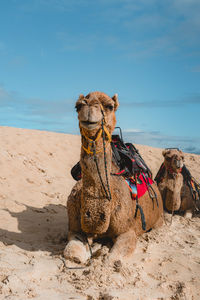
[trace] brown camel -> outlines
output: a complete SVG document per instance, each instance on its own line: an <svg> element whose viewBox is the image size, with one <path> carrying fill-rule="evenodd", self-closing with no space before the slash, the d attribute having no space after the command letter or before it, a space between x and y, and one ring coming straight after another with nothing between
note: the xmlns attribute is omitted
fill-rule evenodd
<svg viewBox="0 0 200 300"><path fill-rule="evenodd" d="M79 124L82 142L80 163L82 170L82 179L74 186L68 199L67 205L69 221L68 243L64 251L65 258L77 262L84 263L90 256L90 252L88 249L87 240L91 245L96 239L107 238L113 240L113 245L108 255L108 260L112 261L127 258L132 254L136 246L136 237L144 232L142 228L141 216L139 210L135 218L136 202L132 200L130 192L122 176L112 176L111 174L119 171L112 159L112 153L110 141L110 137L115 127L116 122L115 113L119 105L117 93L111 98L107 95L101 92L92 92L85 97L81 94L76 104L76 109L78 113ZM139 203L143 210L146 222L146 231L159 226L163 223L163 206L160 194L157 186L153 183L153 187L157 194L158 202L158 206L153 204L152 200L147 192L139 199ZM103 129L102 133L102 122L104 123Z"/></svg>
<svg viewBox="0 0 200 300"><path fill-rule="evenodd" d="M190 189L184 180L183 176L181 172L184 165L184 157L183 152L177 149L167 149L162 152L164 159L164 163L165 171L161 180L158 184L158 187L161 193L165 209L170 212L174 212L177 211L185 214L186 217L191 217L194 206L192 197Z"/></svg>

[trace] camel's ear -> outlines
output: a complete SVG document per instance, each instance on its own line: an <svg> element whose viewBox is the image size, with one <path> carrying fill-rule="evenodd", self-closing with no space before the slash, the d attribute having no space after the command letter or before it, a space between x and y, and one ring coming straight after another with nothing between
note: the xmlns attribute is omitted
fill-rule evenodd
<svg viewBox="0 0 200 300"><path fill-rule="evenodd" d="M78 101L79 100L81 100L85 98L83 94L80 94L79 97Z"/></svg>
<svg viewBox="0 0 200 300"><path fill-rule="evenodd" d="M181 156L182 160L184 160L184 155L182 151L180 149L179 152Z"/></svg>
<svg viewBox="0 0 200 300"><path fill-rule="evenodd" d="M81 108L81 105L82 101L80 100L83 100L85 98L83 94L80 94L78 100L76 101L75 108L78 113Z"/></svg>
<svg viewBox="0 0 200 300"><path fill-rule="evenodd" d="M170 153L170 150L166 149L162 151L162 154L165 158L166 155Z"/></svg>
<svg viewBox="0 0 200 300"><path fill-rule="evenodd" d="M114 102L114 110L116 111L119 105L118 96L118 94L115 94L112 98L112 99Z"/></svg>

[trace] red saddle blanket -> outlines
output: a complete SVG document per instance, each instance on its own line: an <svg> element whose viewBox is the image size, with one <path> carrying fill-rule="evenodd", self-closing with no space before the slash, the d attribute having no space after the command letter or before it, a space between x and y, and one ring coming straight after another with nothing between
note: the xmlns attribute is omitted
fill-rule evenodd
<svg viewBox="0 0 200 300"><path fill-rule="evenodd" d="M151 185L152 185L153 181L147 174L141 173L136 179L133 177L132 177L125 179L125 181L127 184L132 195L132 198L135 199L138 197L138 199L144 195L148 190L148 186Z"/></svg>

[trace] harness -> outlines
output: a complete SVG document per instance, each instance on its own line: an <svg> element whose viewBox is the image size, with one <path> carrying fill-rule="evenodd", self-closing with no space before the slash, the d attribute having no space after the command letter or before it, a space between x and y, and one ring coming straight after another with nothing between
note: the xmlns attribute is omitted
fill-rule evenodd
<svg viewBox="0 0 200 300"><path fill-rule="evenodd" d="M103 136L103 130L109 142L111 142L111 136L108 130L104 124L102 124L100 130L99 130L95 139L91 139L87 134L85 129L83 128L81 128L81 135L84 136L85 139L88 143L88 147L86 148L82 143L82 147L86 153L90 155L94 155L94 151L95 145L98 140ZM102 152L103 148L102 150L96 151L95 153L99 153Z"/></svg>

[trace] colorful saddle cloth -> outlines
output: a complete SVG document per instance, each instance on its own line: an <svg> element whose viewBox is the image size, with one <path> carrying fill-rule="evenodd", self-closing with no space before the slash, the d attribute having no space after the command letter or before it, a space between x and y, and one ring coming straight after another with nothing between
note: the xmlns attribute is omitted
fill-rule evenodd
<svg viewBox="0 0 200 300"><path fill-rule="evenodd" d="M154 198L156 201L157 206L159 206L158 203L157 196L152 186L151 185L153 184L153 180L145 173L140 173L138 177L137 178L135 177L124 178L125 181L130 191L132 199L136 201L136 205L135 216L136 218L138 210L140 211L141 220L142 224L142 228L145 232L146 230L146 225L145 216L142 208L138 201L140 197L142 197L148 190L149 196L152 200L153 206L154 208Z"/></svg>
<svg viewBox="0 0 200 300"><path fill-rule="evenodd" d="M139 199L141 197L148 191L149 193L149 187L153 184L153 180L144 173L141 173L137 179L133 178L134 177L128 178L126 178L125 181L127 184L131 193L133 201L134 200L137 198Z"/></svg>

